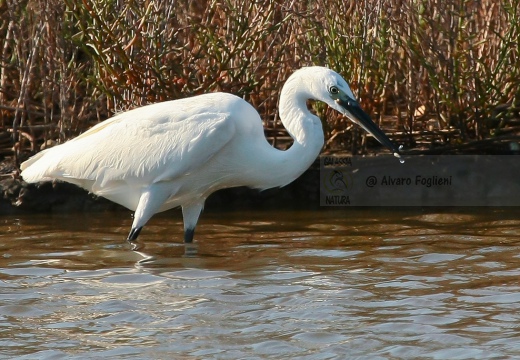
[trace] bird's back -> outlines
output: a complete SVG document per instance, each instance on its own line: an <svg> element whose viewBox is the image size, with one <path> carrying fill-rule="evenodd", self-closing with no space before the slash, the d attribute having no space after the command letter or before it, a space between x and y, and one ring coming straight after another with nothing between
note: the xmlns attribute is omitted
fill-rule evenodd
<svg viewBox="0 0 520 360"><path fill-rule="evenodd" d="M139 188L155 182L169 181L186 174L204 163L228 143L237 134L250 132L263 134L262 123L257 113L250 104L232 94L212 93L199 96L149 105L119 114L99 124L77 137L63 144L41 152L22 164L22 177L28 182L36 182L57 179L73 183L95 193L132 208L137 199L129 199L117 194L133 189L137 193Z"/></svg>

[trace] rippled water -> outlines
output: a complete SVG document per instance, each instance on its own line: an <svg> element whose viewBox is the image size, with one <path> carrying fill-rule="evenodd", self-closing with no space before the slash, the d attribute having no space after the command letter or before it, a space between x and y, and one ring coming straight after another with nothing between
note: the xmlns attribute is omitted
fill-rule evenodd
<svg viewBox="0 0 520 360"><path fill-rule="evenodd" d="M28 359L92 358L209 359L502 359L520 356L520 209L482 209L439 211L414 209L338 210L333 211L205 213L196 234L197 246L186 248L181 243L181 221L177 212L156 216L143 232L136 251L124 240L131 222L127 213L40 215L0 218L0 357Z"/></svg>

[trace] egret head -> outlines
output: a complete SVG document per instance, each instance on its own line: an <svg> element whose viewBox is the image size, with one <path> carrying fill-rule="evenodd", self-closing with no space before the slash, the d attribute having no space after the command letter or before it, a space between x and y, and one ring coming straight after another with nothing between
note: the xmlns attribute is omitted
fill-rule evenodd
<svg viewBox="0 0 520 360"><path fill-rule="evenodd" d="M320 77L320 88L314 88L315 96L317 100L321 100L328 104L328 105L346 116L352 121L360 126L364 129L383 145L389 148L395 156L401 159L398 148L394 145L382 130L374 123L370 117L360 106L348 84L340 75L330 69L318 67L311 68L315 77Z"/></svg>

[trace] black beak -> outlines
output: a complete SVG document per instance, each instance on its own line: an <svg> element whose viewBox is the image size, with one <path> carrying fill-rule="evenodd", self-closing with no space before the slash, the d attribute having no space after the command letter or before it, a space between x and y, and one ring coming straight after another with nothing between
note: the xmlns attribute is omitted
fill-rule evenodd
<svg viewBox="0 0 520 360"><path fill-rule="evenodd" d="M402 160L400 154L399 149L394 145L383 131L374 123L370 117L359 105L356 101L348 97L346 101L340 99L336 100L347 112L346 114L351 120L359 125L363 128L369 133L373 135L375 139L379 141L383 145L390 149L395 156Z"/></svg>

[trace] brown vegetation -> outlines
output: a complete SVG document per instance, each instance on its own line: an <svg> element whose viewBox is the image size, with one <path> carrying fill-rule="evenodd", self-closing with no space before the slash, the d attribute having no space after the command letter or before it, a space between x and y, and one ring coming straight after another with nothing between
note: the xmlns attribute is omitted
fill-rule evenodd
<svg viewBox="0 0 520 360"><path fill-rule="evenodd" d="M0 0L0 155L17 156L38 150L50 140L63 142L117 112L150 103L214 91L233 92L251 102L262 114L269 136L281 146L286 137L277 120L276 105L279 90L285 79L298 67L313 64L329 66L345 76L368 111L395 140L408 146L455 146L473 141L495 139L518 140L518 105L520 101L520 62L518 44L520 36L520 0L415 0L411 1L393 0L342 1L328 0L299 1L203 0L198 1L110 0ZM366 151L365 135L343 118L315 103L314 109L324 120L328 137L327 150Z"/></svg>

